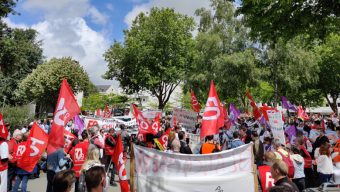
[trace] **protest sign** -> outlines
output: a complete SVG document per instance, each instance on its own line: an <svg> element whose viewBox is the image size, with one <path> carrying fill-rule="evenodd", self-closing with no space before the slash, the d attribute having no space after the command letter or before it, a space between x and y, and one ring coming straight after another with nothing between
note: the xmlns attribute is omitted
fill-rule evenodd
<svg viewBox="0 0 340 192"><path fill-rule="evenodd" d="M87 129L92 127L97 126L101 129L107 129L114 128L118 125L123 124L127 126L134 126L136 125L136 121L137 120L133 119L130 121L126 121L128 122L119 119L111 118L99 119L101 118L93 118L85 117L84 124L85 122L85 128Z"/></svg>
<svg viewBox="0 0 340 192"><path fill-rule="evenodd" d="M172 113L173 118L175 117L177 122L181 123L186 130L189 131L194 129L197 119L197 113L189 110L178 108L174 108L173 111L173 115ZM173 123L173 121L170 122ZM171 126L173 126L172 124Z"/></svg>
<svg viewBox="0 0 340 192"><path fill-rule="evenodd" d="M279 139L281 144L285 145L285 138L283 126L285 124L283 123L281 111L271 110L267 110L268 117L269 121L269 124L271 128L274 138L275 139Z"/></svg>
<svg viewBox="0 0 340 192"><path fill-rule="evenodd" d="M199 191L250 191L248 192L255 191L255 184L252 157L252 144L248 144L237 148L217 153L202 155L191 155L170 153L166 153L156 150L134 145L134 171L135 187L138 192L173 192L184 191L188 192Z"/></svg>
<svg viewBox="0 0 340 192"><path fill-rule="evenodd" d="M188 133L186 134L189 139L189 145L193 153L198 153L200 149L201 145L200 135L198 134L194 134Z"/></svg>
<svg viewBox="0 0 340 192"><path fill-rule="evenodd" d="M147 111L142 111L142 113L144 117L144 118L149 119L154 119L157 115L158 114L162 114L162 111L158 110L145 110Z"/></svg>

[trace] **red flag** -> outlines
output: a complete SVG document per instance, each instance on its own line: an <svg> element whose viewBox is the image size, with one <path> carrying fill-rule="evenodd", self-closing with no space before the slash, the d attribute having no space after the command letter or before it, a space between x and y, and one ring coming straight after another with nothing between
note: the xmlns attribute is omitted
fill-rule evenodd
<svg viewBox="0 0 340 192"><path fill-rule="evenodd" d="M158 133L154 131L151 126L149 122L145 119L143 115L139 110L135 104L132 104L135 117L138 125L139 133L141 134L145 134L149 133L153 134L157 134Z"/></svg>
<svg viewBox="0 0 340 192"><path fill-rule="evenodd" d="M72 146L72 144L73 140L77 137L70 132L65 130L64 131L64 137L65 139L64 150L67 154Z"/></svg>
<svg viewBox="0 0 340 192"><path fill-rule="evenodd" d="M299 105L297 114L298 116L298 118L300 118L304 120L308 120L309 118L308 114L304 111L301 105Z"/></svg>
<svg viewBox="0 0 340 192"><path fill-rule="evenodd" d="M8 130L4 122L2 114L0 112L0 137L6 140L7 140L8 134Z"/></svg>
<svg viewBox="0 0 340 192"><path fill-rule="evenodd" d="M274 182L275 182L273 178L272 177L270 170L270 166L264 165L265 166L260 166L258 167L260 180L261 182L262 191L264 192L268 192L268 189L272 187L273 185L274 187Z"/></svg>
<svg viewBox="0 0 340 192"><path fill-rule="evenodd" d="M117 170L120 183L121 192L128 192L130 191L128 182L127 177L123 156L123 147L121 139L121 135L118 135L117 142L114 152L112 156L112 161L113 161L115 165Z"/></svg>
<svg viewBox="0 0 340 192"><path fill-rule="evenodd" d="M177 124L177 120L176 116L173 116L173 127L172 125L173 129L174 129Z"/></svg>
<svg viewBox="0 0 340 192"><path fill-rule="evenodd" d="M158 133L160 131L161 127L160 123L161 115L162 114L158 113L155 118L152 124L152 127L153 131Z"/></svg>
<svg viewBox="0 0 340 192"><path fill-rule="evenodd" d="M71 89L69 85L65 79L64 79L61 86L58 100L56 108L54 115L54 118L52 126L51 131L49 134L49 141L47 149L47 153L49 154L64 146L64 127L66 123L79 113L80 113L80 109Z"/></svg>
<svg viewBox="0 0 340 192"><path fill-rule="evenodd" d="M199 113L201 109L201 106L198 101L196 97L194 92L191 90L191 100L192 108L195 112Z"/></svg>
<svg viewBox="0 0 340 192"><path fill-rule="evenodd" d="M40 128L36 122L33 125L31 130L27 141L25 147L26 149L22 155L21 159L18 160L17 165L19 167L24 170L28 172L32 172L37 163L40 159L46 148L48 143L48 136L46 132Z"/></svg>
<svg viewBox="0 0 340 192"><path fill-rule="evenodd" d="M247 96L251 106L252 106L253 110L253 115L256 120L260 118L261 117L261 113L253 99L249 92L249 90L247 90L246 93Z"/></svg>
<svg viewBox="0 0 340 192"><path fill-rule="evenodd" d="M228 129L232 126L232 122L229 118L228 112L226 108L226 105L224 105L223 108L224 120L224 124L227 129Z"/></svg>
<svg viewBox="0 0 340 192"><path fill-rule="evenodd" d="M200 138L202 139L204 137L208 135L213 135L219 133L219 128L223 127L224 123L223 107L221 106L220 101L217 94L213 81L211 81L211 84L209 94L204 112L202 122L202 126L200 134Z"/></svg>
<svg viewBox="0 0 340 192"><path fill-rule="evenodd" d="M164 148L165 149L167 149L168 143L168 137L171 130L169 127L166 132L159 138L159 141Z"/></svg>
<svg viewBox="0 0 340 192"><path fill-rule="evenodd" d="M102 113L101 109L97 109L95 112L95 116L100 117L102 116Z"/></svg>
<svg viewBox="0 0 340 192"><path fill-rule="evenodd" d="M260 108L264 117L266 121L269 121L269 119L267 111L273 111L271 110L275 111L279 111L275 108L269 107L266 105L264 105L261 107Z"/></svg>
<svg viewBox="0 0 340 192"><path fill-rule="evenodd" d="M104 111L104 118L108 118L111 117L111 111L108 106L107 104Z"/></svg>

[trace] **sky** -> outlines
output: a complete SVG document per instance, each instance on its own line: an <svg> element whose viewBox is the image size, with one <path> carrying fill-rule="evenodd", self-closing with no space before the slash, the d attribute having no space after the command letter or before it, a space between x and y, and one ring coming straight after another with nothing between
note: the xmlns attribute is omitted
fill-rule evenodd
<svg viewBox="0 0 340 192"><path fill-rule="evenodd" d="M44 54L47 60L53 57L59 58L65 56L70 56L79 61L89 75L92 82L97 85L118 85L117 81L109 81L101 78L107 69L107 64L104 60L103 55L105 52L115 40L120 42L124 41L123 30L128 29L136 16L141 12L147 12L153 7L168 7L173 8L176 12L188 15L193 17L197 23L199 19L193 15L196 9L204 7L208 8L210 4L209 0L19 0L15 8L19 15L11 15L4 20L10 27L28 28L32 28L38 31L38 40L41 40Z"/></svg>

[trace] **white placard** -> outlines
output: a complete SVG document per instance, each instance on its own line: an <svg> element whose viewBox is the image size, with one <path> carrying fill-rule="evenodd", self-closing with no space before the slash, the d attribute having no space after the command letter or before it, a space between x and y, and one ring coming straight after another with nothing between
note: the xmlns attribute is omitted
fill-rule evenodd
<svg viewBox="0 0 340 192"><path fill-rule="evenodd" d="M197 113L189 110L178 108L174 108L173 111L172 118L176 117L176 121L179 123L181 123L186 130L193 130L197 121ZM172 126L173 121L172 119L171 124Z"/></svg>
<svg viewBox="0 0 340 192"><path fill-rule="evenodd" d="M281 144L285 145L286 142L285 141L284 129L283 127L284 123L282 119L282 115L281 111L269 110L267 110L268 117L269 121L269 124L271 128L271 130L273 134L274 139L279 139Z"/></svg>
<svg viewBox="0 0 340 192"><path fill-rule="evenodd" d="M217 153L202 155L191 155L170 153L166 153L156 150L134 145L135 165L135 184L138 192L176 192L181 191L192 192L196 192L200 191L205 192L224 192L228 191L247 192L255 191L254 175L252 157L252 144L248 144L237 148Z"/></svg>

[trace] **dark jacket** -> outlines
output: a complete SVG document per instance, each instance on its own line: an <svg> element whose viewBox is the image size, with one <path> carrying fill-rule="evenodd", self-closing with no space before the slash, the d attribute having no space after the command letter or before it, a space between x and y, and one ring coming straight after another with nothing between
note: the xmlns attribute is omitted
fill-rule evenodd
<svg viewBox="0 0 340 192"><path fill-rule="evenodd" d="M187 144L186 142L182 141L180 141L180 145L181 145L180 149L180 153L187 154L193 154L191 149Z"/></svg>
<svg viewBox="0 0 340 192"><path fill-rule="evenodd" d="M279 179L279 180L275 182L275 186L271 187L268 192L275 191L275 188L283 188L286 190L284 191L291 192L299 192L299 190L297 186L286 177L285 177L281 179Z"/></svg>

